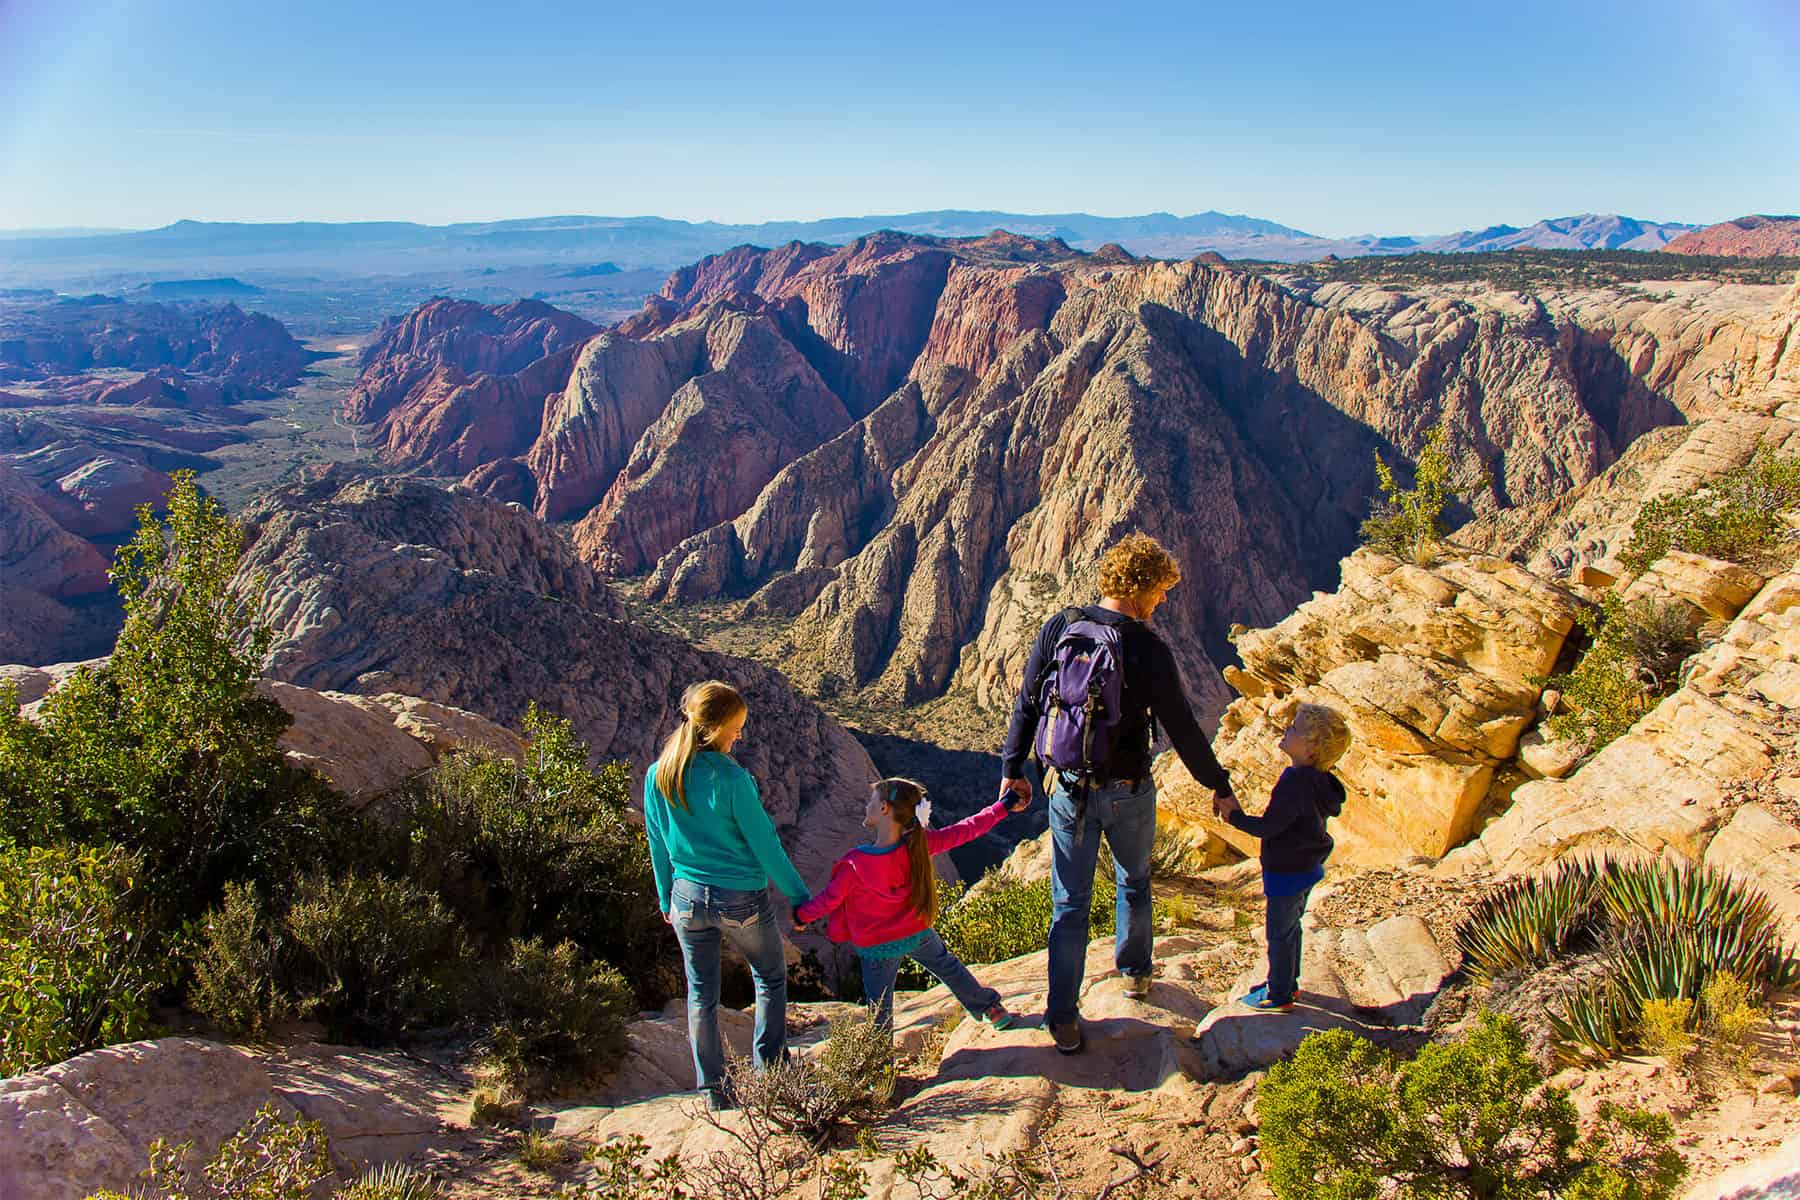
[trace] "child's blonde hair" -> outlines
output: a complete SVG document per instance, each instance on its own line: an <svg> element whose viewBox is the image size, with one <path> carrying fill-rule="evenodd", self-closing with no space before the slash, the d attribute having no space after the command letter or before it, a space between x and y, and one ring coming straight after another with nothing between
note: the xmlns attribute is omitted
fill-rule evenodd
<svg viewBox="0 0 1800 1200"><path fill-rule="evenodd" d="M874 785L879 801L887 805L901 830L909 858L909 882L911 907L927 925L933 923L938 913L937 883L926 832L916 810L926 797L926 789L916 781L898 777L882 779Z"/></svg>
<svg viewBox="0 0 1800 1200"><path fill-rule="evenodd" d="M1312 751L1314 757L1313 766L1320 770L1328 770L1348 751L1352 738L1346 719L1337 710L1326 705L1303 703L1296 708L1290 723Z"/></svg>
<svg viewBox="0 0 1800 1200"><path fill-rule="evenodd" d="M742 697L730 684L717 680L710 680L688 686L681 699L682 723L666 740L655 766L656 790L671 804L688 809L684 786L685 772L694 754L711 748L720 728L748 708Z"/></svg>

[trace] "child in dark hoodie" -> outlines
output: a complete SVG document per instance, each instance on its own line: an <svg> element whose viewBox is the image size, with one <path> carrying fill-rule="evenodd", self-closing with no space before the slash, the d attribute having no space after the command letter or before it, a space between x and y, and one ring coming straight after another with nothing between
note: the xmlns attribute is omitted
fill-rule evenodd
<svg viewBox="0 0 1800 1200"><path fill-rule="evenodd" d="M1284 771L1273 788L1267 808L1261 817L1245 814L1229 796L1218 801L1218 814L1233 826L1260 839L1269 962L1268 980L1240 999L1258 1011L1288 1011L1293 1007L1301 962L1301 920L1312 889L1323 879L1325 863L1334 846L1326 822L1341 812L1346 794L1342 783L1328 771L1350 746L1350 732L1342 715L1326 706L1303 704L1297 708L1279 746L1294 764Z"/></svg>

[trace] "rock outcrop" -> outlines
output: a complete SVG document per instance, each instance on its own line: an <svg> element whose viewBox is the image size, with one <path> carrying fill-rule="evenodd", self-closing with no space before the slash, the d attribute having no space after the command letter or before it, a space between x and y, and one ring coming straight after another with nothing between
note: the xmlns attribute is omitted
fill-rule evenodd
<svg viewBox="0 0 1800 1200"><path fill-rule="evenodd" d="M1334 770L1349 792L1344 812L1334 825L1339 861L1391 862L1411 855L1440 856L1469 838L1483 809L1503 803L1520 737L1536 719L1541 685L1533 681L1551 671L1583 603L1576 595L1503 560L1449 555L1425 568L1361 549L1343 561L1339 591L1317 596L1273 628L1238 632L1235 643L1243 666L1227 668L1226 678L1241 694L1221 716L1215 750L1233 776L1234 788L1256 808L1287 764L1277 747L1287 720L1298 702L1325 703L1344 714L1354 735L1350 751ZM1211 798L1170 755L1156 764L1168 819L1254 856L1257 840L1211 817Z"/></svg>
<svg viewBox="0 0 1800 1200"><path fill-rule="evenodd" d="M1723 222L1686 233L1672 240L1661 249L1667 253L1745 257L1800 256L1800 216L1752 215Z"/></svg>
<svg viewBox="0 0 1800 1200"><path fill-rule="evenodd" d="M177 1037L117 1045L94 1051L37 1072L0 1081L0 1200L80 1200L103 1188L130 1195L141 1184L152 1141L193 1142L186 1164L198 1169L263 1106L272 1105L282 1118L320 1121L332 1148L333 1184L355 1179L364 1165L402 1159L455 1136L439 1115L455 1102L445 1079L407 1071L378 1053L310 1044L295 1046L265 1061L217 1042Z"/></svg>
<svg viewBox="0 0 1800 1200"><path fill-rule="evenodd" d="M373 696L394 692L472 711L513 727L531 701L570 719L598 761L627 759L639 777L675 720L682 688L705 678L725 678L745 690L751 720L738 756L759 780L764 800L808 877L822 877L828 863L856 840L864 786L876 776L867 755L842 727L804 700L771 668L695 649L679 639L614 619L610 594L539 522L507 505L401 478L349 480L337 474L278 492L246 514L253 532L236 584L275 634L265 673L271 679L317 690Z"/></svg>
<svg viewBox="0 0 1800 1200"><path fill-rule="evenodd" d="M1800 566L1771 579L1733 620L1723 636L1688 663L1682 685L1621 737L1602 748L1569 777L1526 782L1513 793L1511 807L1487 825L1477 839L1445 860L1444 871L1492 870L1511 874L1541 867L1572 854L1599 852L1658 855L1670 851L1695 861L1707 860L1747 874L1785 908L1796 908L1792 880L1784 871L1800 830L1775 830L1742 803L1741 783L1770 775L1794 738L1786 717L1800 702L1800 691L1789 682L1800 677ZM1728 822L1734 833L1713 852Z"/></svg>

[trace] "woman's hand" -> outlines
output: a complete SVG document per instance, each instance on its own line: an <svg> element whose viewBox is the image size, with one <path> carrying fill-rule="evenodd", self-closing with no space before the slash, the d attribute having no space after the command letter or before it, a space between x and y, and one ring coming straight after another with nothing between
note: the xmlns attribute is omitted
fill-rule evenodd
<svg viewBox="0 0 1800 1200"><path fill-rule="evenodd" d="M1032 798L1028 791L1024 796L1017 793L1003 793L1008 811L1012 813L1021 813L1030 807Z"/></svg>
<svg viewBox="0 0 1800 1200"><path fill-rule="evenodd" d="M803 921L796 915L792 919L792 932L797 933L801 933L805 931L807 927L807 923Z"/></svg>
<svg viewBox="0 0 1800 1200"><path fill-rule="evenodd" d="M672 927L673 925L672 912L667 910L661 912L661 916L663 920Z"/></svg>

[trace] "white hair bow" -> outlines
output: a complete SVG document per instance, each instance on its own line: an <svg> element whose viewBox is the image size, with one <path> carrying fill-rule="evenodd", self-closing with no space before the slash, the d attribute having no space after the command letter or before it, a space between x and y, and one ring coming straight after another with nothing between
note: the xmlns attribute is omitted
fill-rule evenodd
<svg viewBox="0 0 1800 1200"><path fill-rule="evenodd" d="M915 808L915 819L921 828L929 827L931 812L931 802L927 799L919 802Z"/></svg>

